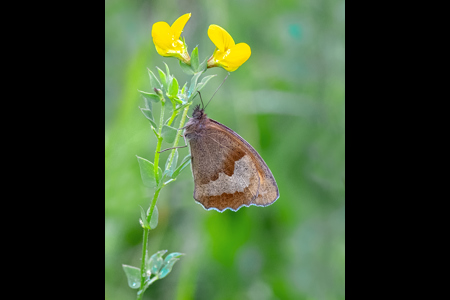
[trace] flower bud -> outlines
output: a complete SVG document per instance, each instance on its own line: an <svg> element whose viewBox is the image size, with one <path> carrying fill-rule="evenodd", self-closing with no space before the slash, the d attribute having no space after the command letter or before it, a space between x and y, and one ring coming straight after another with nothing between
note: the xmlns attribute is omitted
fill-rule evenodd
<svg viewBox="0 0 450 300"><path fill-rule="evenodd" d="M161 98L162 96L163 98L163 95L162 90L158 89L159 88L154 88L155 93Z"/></svg>

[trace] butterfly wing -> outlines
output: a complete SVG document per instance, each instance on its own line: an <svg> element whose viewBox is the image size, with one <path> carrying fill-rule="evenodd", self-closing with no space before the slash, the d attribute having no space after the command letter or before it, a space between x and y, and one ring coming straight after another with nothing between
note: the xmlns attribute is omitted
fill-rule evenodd
<svg viewBox="0 0 450 300"><path fill-rule="evenodd" d="M264 206L271 204L279 197L278 189L274 178L266 164L256 151L242 138L232 130L216 121L209 119L201 135L189 140L192 160L192 170L195 184L194 199L200 203L207 209L214 209L221 211L229 208L235 211L241 207L253 205Z"/></svg>

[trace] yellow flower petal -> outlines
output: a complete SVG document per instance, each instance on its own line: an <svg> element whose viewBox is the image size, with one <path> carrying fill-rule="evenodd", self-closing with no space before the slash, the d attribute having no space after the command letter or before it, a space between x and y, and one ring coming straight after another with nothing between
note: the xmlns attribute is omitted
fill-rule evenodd
<svg viewBox="0 0 450 300"><path fill-rule="evenodd" d="M186 24L189 19L190 19L191 13L187 13L178 18L172 25L171 28L173 35L174 39L177 40L178 40L182 32L182 31Z"/></svg>
<svg viewBox="0 0 450 300"><path fill-rule="evenodd" d="M229 49L225 53L219 50L215 52L214 57L216 64L222 67L226 70L230 72L234 71L244 63L248 60L251 55L251 50L249 46L245 43L240 43Z"/></svg>
<svg viewBox="0 0 450 300"><path fill-rule="evenodd" d="M173 40L170 26L165 22L158 22L153 25L152 30L152 37L154 42L156 46L165 51L170 48L173 42Z"/></svg>
<svg viewBox="0 0 450 300"><path fill-rule="evenodd" d="M188 64L190 63L190 58L185 45L179 38L184 27L192 14L188 13L180 17L170 26L165 22L158 22L153 25L152 29L152 33L153 41L155 45L157 52L162 56L172 56L177 58Z"/></svg>
<svg viewBox="0 0 450 300"><path fill-rule="evenodd" d="M208 31L208 35L211 40L220 51L225 52L229 49L235 46L235 42L231 36L226 30L219 26L212 24L214 25L210 25Z"/></svg>

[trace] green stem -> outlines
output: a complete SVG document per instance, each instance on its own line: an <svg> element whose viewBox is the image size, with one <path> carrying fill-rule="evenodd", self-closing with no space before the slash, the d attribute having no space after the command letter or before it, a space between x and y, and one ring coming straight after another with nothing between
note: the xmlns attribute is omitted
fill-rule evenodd
<svg viewBox="0 0 450 300"><path fill-rule="evenodd" d="M176 106L173 102L173 110L172 115L168 122L168 126L170 126L174 120L177 115L178 115L178 111L176 110Z"/></svg>
<svg viewBox="0 0 450 300"><path fill-rule="evenodd" d="M181 117L179 128L181 128L185 125L184 124L188 110L190 106L190 104L186 106L183 111L182 118ZM173 149L171 153L171 154L168 165L167 164L167 169L170 169L172 162L173 158L175 154L176 149ZM177 134L173 145L172 147L177 147L178 145L179 140L180 136L181 135Z"/></svg>
<svg viewBox="0 0 450 300"><path fill-rule="evenodd" d="M144 274L145 270L145 262L147 250L147 245L149 229L145 228L144 227L143 242L140 273L141 277L141 284L139 290L137 294L137 300L141 300L145 291L149 284L145 284L145 278ZM158 140L155 153L154 165L155 169L155 178L159 178L157 177L159 158L159 153L158 153L161 149L162 140L161 133L162 127L164 123L164 102L161 102L162 105L160 121L158 132L159 137ZM151 203L150 210L147 216L147 223L149 223L151 219L158 197L163 185L159 185L158 181L158 189L156 190ZM179 128L183 128L186 118L186 117L190 104L184 108L183 114L180 123ZM170 168L175 152L175 148L172 152L167 168ZM176 147L178 144L180 135L177 134L175 141L173 146ZM173 117L170 122L174 120L175 113L171 116ZM162 180L162 178L159 179Z"/></svg>
<svg viewBox="0 0 450 300"><path fill-rule="evenodd" d="M143 299L142 298L144 291L144 287L145 279L144 275L145 265L145 260L147 248L147 244L146 242L148 239L148 234L149 230L146 228L144 228L143 241L142 255L141 264L140 274L141 276L141 282L139 290L137 294L137 300Z"/></svg>
<svg viewBox="0 0 450 300"><path fill-rule="evenodd" d="M159 180L161 180L158 175L158 171L159 159L161 148L163 138L161 136L162 128L164 124L164 120L165 102L161 100L161 108L160 121L158 131L158 139L155 153L154 166L154 170L155 178L157 178L157 184L159 187Z"/></svg>

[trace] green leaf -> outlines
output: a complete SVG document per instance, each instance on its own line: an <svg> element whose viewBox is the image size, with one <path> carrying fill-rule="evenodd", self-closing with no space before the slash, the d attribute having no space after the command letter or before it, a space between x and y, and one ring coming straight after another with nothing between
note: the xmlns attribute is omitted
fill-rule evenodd
<svg viewBox="0 0 450 300"><path fill-rule="evenodd" d="M161 84L154 74L150 69L148 69L149 77L150 77L150 81L152 88L156 88L161 89L162 85Z"/></svg>
<svg viewBox="0 0 450 300"><path fill-rule="evenodd" d="M154 100L151 100L146 97L143 95L144 100L145 104L145 108L151 110L152 110L152 102L154 102ZM144 92L143 93L149 94L151 93ZM142 93L142 91L139 91L138 89L138 91ZM159 97L158 100L159 102ZM152 95L151 97L153 97Z"/></svg>
<svg viewBox="0 0 450 300"><path fill-rule="evenodd" d="M128 283L129 286L134 289L138 289L139 288L141 284L140 275L140 269L139 269L135 267L123 264L122 266L127 277Z"/></svg>
<svg viewBox="0 0 450 300"><path fill-rule="evenodd" d="M180 60L179 59L179 63L182 70L185 74L189 75L193 75L195 73L191 67L191 66L184 63Z"/></svg>
<svg viewBox="0 0 450 300"><path fill-rule="evenodd" d="M154 120L151 110L146 108L140 108L142 113L143 113L146 118L153 121L154 123Z"/></svg>
<svg viewBox="0 0 450 300"><path fill-rule="evenodd" d="M186 95L186 89L187 83L186 81L181 90L181 96L182 94L184 98Z"/></svg>
<svg viewBox="0 0 450 300"><path fill-rule="evenodd" d="M182 88L181 93L182 94L184 95L186 93L186 89L187 83L186 81Z"/></svg>
<svg viewBox="0 0 450 300"><path fill-rule="evenodd" d="M198 72L204 72L207 68L207 62L208 58L204 58L206 59L199 65Z"/></svg>
<svg viewBox="0 0 450 300"><path fill-rule="evenodd" d="M161 270L158 275L158 278L161 279L165 277L171 272L172 268L175 263L175 262L179 260L179 258L172 258L171 260L167 262Z"/></svg>
<svg viewBox="0 0 450 300"><path fill-rule="evenodd" d="M165 169L168 170L168 177L171 177L176 168L178 157L178 153L177 149L173 149L175 150L175 153L171 164L170 169L168 169L168 165L170 160L171 155L169 155L166 162Z"/></svg>
<svg viewBox="0 0 450 300"><path fill-rule="evenodd" d="M161 130L161 135L166 142L171 143L174 141L177 133L177 129L174 128L166 125L163 125L162 132Z"/></svg>
<svg viewBox="0 0 450 300"><path fill-rule="evenodd" d="M189 96L189 101L194 96L193 93L197 86L197 82L199 77L201 76L202 72L199 72L194 75L191 80L191 83L188 94Z"/></svg>
<svg viewBox="0 0 450 300"><path fill-rule="evenodd" d="M210 76L205 76L202 80L197 86L197 90L194 92L200 91L206 84L210 79L218 75L208 75Z"/></svg>
<svg viewBox="0 0 450 300"><path fill-rule="evenodd" d="M190 154L186 156L181 163L175 170L172 175L172 178L175 179L181 172L191 161L191 156Z"/></svg>
<svg viewBox="0 0 450 300"><path fill-rule="evenodd" d="M151 217L150 224L149 223L150 229L155 229L157 227L159 214L158 210L156 205L155 205L153 213Z"/></svg>
<svg viewBox="0 0 450 300"><path fill-rule="evenodd" d="M150 270L151 274L157 274L163 264L163 261L162 256L168 251L166 250L160 250L151 256L146 262L146 270Z"/></svg>
<svg viewBox="0 0 450 300"><path fill-rule="evenodd" d="M169 68L167 64L164 62L166 71L166 74L170 74Z"/></svg>
<svg viewBox="0 0 450 300"><path fill-rule="evenodd" d="M144 115L150 122L153 127L153 128L157 128L156 124L153 118L152 113L150 109L140 108L142 113L144 114Z"/></svg>
<svg viewBox="0 0 450 300"><path fill-rule="evenodd" d="M153 188L157 187L157 181L158 183L162 172L160 168L158 166L158 178L155 178L154 170L154 166L153 163L145 159L138 156L136 156L138 159L140 170L141 176L143 183L146 187Z"/></svg>
<svg viewBox="0 0 450 300"><path fill-rule="evenodd" d="M190 92L190 96L188 100L189 101L190 101L198 94L197 92L201 90L211 78L216 76L218 75L208 75L210 76L205 76L200 83L196 84L196 85L192 91L191 92L192 83L189 92ZM200 74L202 73L198 73L195 75Z"/></svg>
<svg viewBox="0 0 450 300"><path fill-rule="evenodd" d="M161 69L157 67L161 83L162 83L162 85L167 92L167 87L168 87L166 75Z"/></svg>
<svg viewBox="0 0 450 300"><path fill-rule="evenodd" d="M183 253L173 252L166 256L165 260L163 261L166 263L168 263L171 259L178 258L186 254Z"/></svg>
<svg viewBox="0 0 450 300"><path fill-rule="evenodd" d="M151 229L149 223L147 221L147 216L145 212L141 206L140 205L141 211L141 224L143 228Z"/></svg>
<svg viewBox="0 0 450 300"><path fill-rule="evenodd" d="M143 95L146 100L149 100L156 103L160 101L160 99L158 95L153 93L150 93L138 90L141 94L142 95ZM151 108L150 106L149 108Z"/></svg>
<svg viewBox="0 0 450 300"><path fill-rule="evenodd" d="M170 83L168 90L168 95L171 100L177 96L179 87L177 79L174 76L172 80Z"/></svg>
<svg viewBox="0 0 450 300"><path fill-rule="evenodd" d="M152 188L156 187L156 180L154 171L154 167L153 163L145 159L138 156L137 156L139 164L141 176L144 185L150 188Z"/></svg>
<svg viewBox="0 0 450 300"><path fill-rule="evenodd" d="M198 47L195 47L192 52L191 55L191 61L190 59L192 70L193 68L194 72L198 72L199 65L198 52Z"/></svg>
<svg viewBox="0 0 450 300"><path fill-rule="evenodd" d="M185 107L190 105L190 104L186 102L186 103L176 108L177 112L178 111L185 108Z"/></svg>

